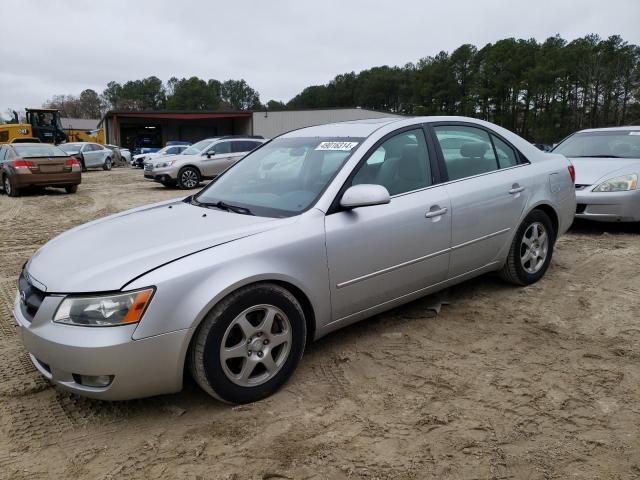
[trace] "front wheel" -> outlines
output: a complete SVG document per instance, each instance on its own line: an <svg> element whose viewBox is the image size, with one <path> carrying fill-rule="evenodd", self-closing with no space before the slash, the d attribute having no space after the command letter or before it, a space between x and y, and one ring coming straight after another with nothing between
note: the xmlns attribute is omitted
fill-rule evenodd
<svg viewBox="0 0 640 480"><path fill-rule="evenodd" d="M551 221L546 213L540 210L533 210L524 220L519 227L512 242L506 262L499 274L502 278L511 283L524 286L534 283L544 276L549 266L552 257L556 234Z"/></svg>
<svg viewBox="0 0 640 480"><path fill-rule="evenodd" d="M111 158L107 158L104 163L103 168L103 170L107 171L111 170L112 166L112 162Z"/></svg>
<svg viewBox="0 0 640 480"><path fill-rule="evenodd" d="M178 187L182 189L192 189L197 187L200 183L201 179L199 171L193 167L186 167L181 169L178 175L177 182Z"/></svg>
<svg viewBox="0 0 640 480"><path fill-rule="evenodd" d="M195 334L190 348L189 367L194 378L201 388L214 397L225 402L241 404L258 401L273 394L289 379L303 355L306 338L306 325L303 311L299 303L291 293L280 286L268 283L260 283L245 287L230 295L220 302L205 318Z"/></svg>
<svg viewBox="0 0 640 480"><path fill-rule="evenodd" d="M76 193L78 189L78 185L69 185L64 187L67 194L72 194Z"/></svg>

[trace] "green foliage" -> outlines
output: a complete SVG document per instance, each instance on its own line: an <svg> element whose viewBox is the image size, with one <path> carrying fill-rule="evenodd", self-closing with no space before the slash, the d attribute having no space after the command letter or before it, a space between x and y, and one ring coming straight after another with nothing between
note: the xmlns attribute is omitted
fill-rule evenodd
<svg viewBox="0 0 640 480"><path fill-rule="evenodd" d="M104 108L103 102L97 92L91 89L85 89L79 96L69 95L56 95L42 105L45 108L54 108L59 110L62 117L96 119L100 118Z"/></svg>
<svg viewBox="0 0 640 480"><path fill-rule="evenodd" d="M507 38L480 48L466 44L449 53L444 52L401 67L376 67L357 73L341 74L327 84L308 87L288 102L287 108L363 107L415 115L461 115L478 117L501 125L533 141L552 143L581 128L640 123L640 48L614 36L604 40L594 34L569 42L556 35L541 43L534 40Z"/></svg>
<svg viewBox="0 0 640 480"><path fill-rule="evenodd" d="M246 83L246 81L241 79L242 80L228 80L221 84L221 97L224 102L229 105L232 110L244 110L261 109L259 94Z"/></svg>

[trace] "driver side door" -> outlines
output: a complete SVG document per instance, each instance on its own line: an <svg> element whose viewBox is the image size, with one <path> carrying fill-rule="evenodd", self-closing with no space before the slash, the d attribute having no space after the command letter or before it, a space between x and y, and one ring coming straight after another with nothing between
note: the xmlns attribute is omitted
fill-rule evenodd
<svg viewBox="0 0 640 480"><path fill-rule="evenodd" d="M348 210L341 209L327 215L325 220L326 242L333 315L333 321L350 323L395 300L421 291L446 279L450 257L451 225L451 207L447 191L439 185L437 176L433 174L436 157L432 146L428 145L422 127L414 126L384 138L370 151L343 188L359 184L376 184L384 186L391 195L391 203Z"/></svg>
<svg viewBox="0 0 640 480"><path fill-rule="evenodd" d="M102 165L100 152L96 149L94 144L85 144L82 148L82 152L84 159L86 168L94 168Z"/></svg>

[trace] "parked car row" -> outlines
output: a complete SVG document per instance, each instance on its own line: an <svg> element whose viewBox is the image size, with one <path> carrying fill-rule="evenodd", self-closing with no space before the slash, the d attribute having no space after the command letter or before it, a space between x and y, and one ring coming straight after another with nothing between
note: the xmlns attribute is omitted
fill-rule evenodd
<svg viewBox="0 0 640 480"><path fill-rule="evenodd" d="M145 179L156 181L168 187L177 186L182 189L192 189L197 187L203 179L215 178L250 152L264 143L264 138L253 136L225 136L206 139L192 145L177 155L160 155L144 161L144 175Z"/></svg>
<svg viewBox="0 0 640 480"><path fill-rule="evenodd" d="M44 245L23 267L13 312L35 367L53 383L82 395L114 401L180 391L186 370L209 395L229 403L251 403L273 394L291 377L309 342L357 321L493 270L509 283L523 287L541 280L549 266L557 239L570 227L575 215L610 221L639 221L637 178L640 170L640 127L578 131L547 154L505 128L466 117L420 117L365 120L309 127L284 134L270 141L247 137L221 137L199 141L179 155L157 157L145 165L145 178L192 189L204 177L217 177L197 194L123 212L72 230ZM121 250L127 249L127 262L122 262Z"/></svg>

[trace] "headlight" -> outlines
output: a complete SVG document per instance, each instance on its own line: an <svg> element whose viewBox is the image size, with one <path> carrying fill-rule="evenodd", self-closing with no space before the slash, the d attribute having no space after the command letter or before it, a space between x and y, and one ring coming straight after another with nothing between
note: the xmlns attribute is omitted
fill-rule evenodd
<svg viewBox="0 0 640 480"><path fill-rule="evenodd" d="M595 188L592 192L614 192L634 190L637 188L638 176L635 174L631 174L610 179L602 183Z"/></svg>
<svg viewBox="0 0 640 480"><path fill-rule="evenodd" d="M168 167L174 164L175 162L175 160L170 160L172 161L166 161L155 164L155 168L163 168Z"/></svg>
<svg viewBox="0 0 640 480"><path fill-rule="evenodd" d="M65 298L56 311L53 321L59 323L84 326L112 326L136 323L141 319L144 312L151 299L154 292L153 288L113 295L89 297L78 296Z"/></svg>

